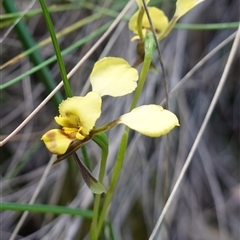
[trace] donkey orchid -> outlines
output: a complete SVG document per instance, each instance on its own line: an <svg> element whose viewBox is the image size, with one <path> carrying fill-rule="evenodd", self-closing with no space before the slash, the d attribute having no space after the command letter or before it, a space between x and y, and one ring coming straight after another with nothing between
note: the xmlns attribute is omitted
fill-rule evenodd
<svg viewBox="0 0 240 240"><path fill-rule="evenodd" d="M77 96L67 99L59 105L59 116L55 117L55 121L63 128L59 129L53 129L49 131L42 136L42 139L50 152L54 154L61 155L66 153L70 145L74 142L85 143L91 139L94 134L106 131L119 124L125 124L130 128L150 137L157 137L166 134L174 128L174 127L179 125L177 117L171 112L158 105L146 105L138 107L101 127L95 127L96 122L101 114L102 96L107 95L115 97L125 95L134 91L137 85L138 75L137 70L131 67L124 59L109 57L100 60L95 64L90 76L90 80L93 91L89 92L86 96L81 97Z"/></svg>
<svg viewBox="0 0 240 240"><path fill-rule="evenodd" d="M89 140L89 134L94 127L97 120L101 114L102 96L107 95L116 97L125 95L134 91L137 86L138 74L137 70L131 67L125 60L120 58L108 57L109 58L104 58L96 62L90 76L90 80L93 90L83 97L76 97L68 98L59 105L59 116L55 117L55 120L63 129L53 129L49 131L42 136L42 139L50 152L54 154L61 155L65 153L72 142L76 140L83 141L83 142Z"/></svg>
<svg viewBox="0 0 240 240"><path fill-rule="evenodd" d="M181 17L204 0L177 0L176 5L176 9L174 15L171 20L172 21L168 21L168 19L162 10L159 9L155 7L147 7L150 16L158 39L160 40L167 36L174 26L179 19ZM137 34L131 39L134 40L138 39L143 40L146 35L146 32L150 30L151 32L151 26L147 17L145 10L144 11L142 0L136 0L137 3L139 7L139 9L131 18L128 25L130 30L135 34ZM146 4L150 2L150 0L146 1L145 0Z"/></svg>

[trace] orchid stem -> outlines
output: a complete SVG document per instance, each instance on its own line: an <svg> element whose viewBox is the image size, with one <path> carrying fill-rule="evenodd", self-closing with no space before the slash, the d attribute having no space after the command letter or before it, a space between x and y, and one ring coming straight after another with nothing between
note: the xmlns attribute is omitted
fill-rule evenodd
<svg viewBox="0 0 240 240"><path fill-rule="evenodd" d="M119 118L116 119L106 124L96 128L91 131L91 134L94 135L105 132L116 126L118 123L119 125Z"/></svg>
<svg viewBox="0 0 240 240"><path fill-rule="evenodd" d="M129 130L130 129L126 127L122 137L115 164L109 189L107 192L103 206L99 219L95 233L94 238L93 236L92 240L97 240L103 224L108 207L110 203L119 178L121 171L124 159L128 141Z"/></svg>
<svg viewBox="0 0 240 240"><path fill-rule="evenodd" d="M129 134L129 129L130 128L126 127L122 137L115 164L113 171L112 178L110 184L109 190L107 192L101 213L99 219L95 233L95 234L91 240L97 240L101 230L103 222L104 221L107 210L111 201L117 184L122 168L125 157L127 146ZM155 42L151 33L147 33L144 43L145 50L145 54L143 66L141 72L139 81L138 86L135 93L130 110L131 110L136 107L139 99L146 79L156 47Z"/></svg>
<svg viewBox="0 0 240 240"><path fill-rule="evenodd" d="M137 89L136 89L135 93L130 110L134 109L136 107L144 86L146 78L150 68L153 57L156 47L156 45L153 36L151 32L148 32L145 39L144 44L145 53L144 58L143 66L141 71Z"/></svg>
<svg viewBox="0 0 240 240"><path fill-rule="evenodd" d="M137 28L138 34L140 39L143 39L142 26L143 17L144 13L144 8L141 7L139 11L138 17L137 20Z"/></svg>
<svg viewBox="0 0 240 240"><path fill-rule="evenodd" d="M105 134L100 134L96 136L94 136L93 140L100 146L102 151L100 168L99 175L99 182L102 183L104 178L106 167L107 158L108 154L108 139ZM95 237L96 233L98 216L99 216L99 209L101 196L102 195L98 194L96 196L95 194L93 213L93 218L90 231L90 238L91 240L96 239Z"/></svg>
<svg viewBox="0 0 240 240"><path fill-rule="evenodd" d="M73 97L70 85L68 80L66 71L63 59L61 53L60 49L56 35L52 21L47 7L44 0L39 0L42 10L46 23L49 33L51 37L54 49L59 67L62 80L64 84L64 87L67 97Z"/></svg>

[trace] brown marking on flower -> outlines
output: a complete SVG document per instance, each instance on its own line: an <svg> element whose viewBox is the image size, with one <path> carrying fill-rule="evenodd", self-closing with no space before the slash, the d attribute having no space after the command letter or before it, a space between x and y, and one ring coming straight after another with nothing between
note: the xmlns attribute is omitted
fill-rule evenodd
<svg viewBox="0 0 240 240"><path fill-rule="evenodd" d="M65 113L66 117L69 117L71 114L71 112L67 111Z"/></svg>
<svg viewBox="0 0 240 240"><path fill-rule="evenodd" d="M73 116L75 121L74 126L78 128L81 126L81 122L78 116L68 111L65 112L66 117L72 117Z"/></svg>
<svg viewBox="0 0 240 240"><path fill-rule="evenodd" d="M46 137L50 139L54 139L56 134L54 133L56 132L50 132L52 131L46 133Z"/></svg>
<svg viewBox="0 0 240 240"><path fill-rule="evenodd" d="M50 149L51 148L52 149L56 149L57 147L57 141L51 141ZM53 151L52 151L52 153L57 153Z"/></svg>
<svg viewBox="0 0 240 240"><path fill-rule="evenodd" d="M63 130L61 130L61 134L68 138L68 139L72 139L76 138L76 131L75 131L71 133L67 133Z"/></svg>

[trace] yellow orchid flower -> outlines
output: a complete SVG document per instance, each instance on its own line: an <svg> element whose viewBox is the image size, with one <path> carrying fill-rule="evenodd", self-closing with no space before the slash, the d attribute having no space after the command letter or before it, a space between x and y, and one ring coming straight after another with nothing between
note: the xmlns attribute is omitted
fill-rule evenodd
<svg viewBox="0 0 240 240"><path fill-rule="evenodd" d="M149 105L141 106L105 125L98 128L94 126L101 114L101 110L102 100L101 96L108 95L116 97L125 95L135 90L138 78L138 74L137 70L131 67L124 59L110 57L108 58L104 58L96 62L90 76L90 80L93 90L83 97L76 96L65 100L59 106L59 116L55 117L55 121L63 128L59 129L53 129L49 131L42 136L42 139L50 152L61 156L61 158L66 154L71 153L91 139L96 134L100 132L104 132L119 124L125 124L130 128L143 134L152 137L158 137L171 131L176 126L180 126L177 117L171 112L158 105Z"/></svg>
<svg viewBox="0 0 240 240"><path fill-rule="evenodd" d="M176 10L174 16L178 18L178 19L184 15L190 10L200 3L204 1L205 0L178 0L176 3Z"/></svg>
<svg viewBox="0 0 240 240"><path fill-rule="evenodd" d="M59 116L54 119L63 129L53 129L49 131L42 136L42 139L50 152L54 154L61 155L65 153L70 145L74 140L85 142L89 140L90 138L89 134L94 127L97 120L101 114L101 107L102 101L101 96L108 95L116 97L128 94L134 91L137 86L138 74L137 70L131 67L128 62L120 58L110 57L104 58L96 62L90 76L90 80L93 91L88 93L85 97L75 97L69 98L61 103L59 106Z"/></svg>
<svg viewBox="0 0 240 240"><path fill-rule="evenodd" d="M163 11L155 7L148 7L149 14L150 14L157 37L161 35L162 31L168 26L168 19L166 16ZM139 13L141 10L139 9L131 18L129 22L128 26L131 31L136 34L131 40L141 39L140 38L138 34L138 17ZM151 30L151 27L149 21L147 17L146 12L144 12L142 20L142 29L143 39L146 35L147 30Z"/></svg>
<svg viewBox="0 0 240 240"><path fill-rule="evenodd" d="M168 133L176 126L179 126L179 122L178 119L175 114L168 110L162 108L161 106L152 104L150 105L144 105L134 109L129 113L125 114L120 117L119 122L126 125L130 128L143 134L147 136L154 137L159 137Z"/></svg>
<svg viewBox="0 0 240 240"><path fill-rule="evenodd" d="M167 36L174 26L179 19L181 17L204 0L177 0L175 13L170 22L168 19L164 13L164 12L157 8L153 7L149 7L147 8L148 10L154 27L158 40L160 40ZM143 5L142 0L136 0L137 3L139 7L139 9L131 18L128 25L130 30L135 34L137 34L130 40L135 40L139 39L142 40L146 37L146 32L150 30L151 32L151 27L149 21L145 12L143 9ZM144 11L142 18L141 23L139 23L139 17L142 13ZM140 30L138 26L142 24L141 29L142 33L139 33ZM147 3L151 0L149 0L145 2Z"/></svg>
<svg viewBox="0 0 240 240"><path fill-rule="evenodd" d="M93 128L95 124L101 113L101 105L102 101L100 95L94 92L90 92L84 97L75 97L69 98L61 103L59 106L59 110L60 116L55 117L55 121L63 128L61 129L53 129L44 134L42 138L46 146L51 153L61 155L65 153L72 142L77 139L79 140L83 140L88 137L89 133Z"/></svg>
<svg viewBox="0 0 240 240"><path fill-rule="evenodd" d="M138 74L137 70L131 67L127 61L121 58L112 57L108 57L100 60L95 63L94 67L90 76L90 80L92 87L93 91L99 93L100 96L109 95L114 97L123 96L130 93L134 91L137 86Z"/></svg>
<svg viewBox="0 0 240 240"><path fill-rule="evenodd" d="M42 138L50 152L60 155L64 154L67 150L70 144L75 140L79 140L85 143L96 133L106 131L119 124L123 124L134 130L139 132L144 135L151 137L159 137L168 133L176 126L179 126L178 118L172 112L165 109L158 105L145 105L135 108L130 112L99 128L93 129L96 121L99 117L101 113L101 98L96 92L90 92L84 97L75 97L69 98L61 103L59 107L60 115L59 117L54 117L57 123L62 126L62 130L58 129L53 129L44 134Z"/></svg>

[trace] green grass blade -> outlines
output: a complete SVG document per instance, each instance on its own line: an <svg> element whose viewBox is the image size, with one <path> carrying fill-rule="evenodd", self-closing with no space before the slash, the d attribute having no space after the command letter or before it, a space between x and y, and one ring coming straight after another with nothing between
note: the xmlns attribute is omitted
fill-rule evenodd
<svg viewBox="0 0 240 240"><path fill-rule="evenodd" d="M31 156L42 146L42 142L40 141L36 141L32 144L31 144L27 151L24 154L16 163L13 167L4 178L7 179L11 179L18 175L18 174L27 163L31 160Z"/></svg>
<svg viewBox="0 0 240 240"><path fill-rule="evenodd" d="M18 38L21 42L24 48L28 49L36 45L35 41L32 37L30 32L25 24L21 19L19 22L14 28L18 36ZM45 87L48 92L52 91L56 85L52 76L50 72L47 67L43 67L37 72L38 78L41 80ZM34 64L32 65L37 66L39 65L44 61L39 52L40 51L36 51L29 55L30 61ZM12 13L18 11L14 4L13 0L4 0L2 4L6 12ZM56 108L62 99L61 93L57 93L53 98L53 102Z"/></svg>
<svg viewBox="0 0 240 240"><path fill-rule="evenodd" d="M50 213L54 214L59 215L65 214L73 216L78 216L89 219L92 219L93 215L93 211L79 208L74 208L62 206L53 205L37 204L16 203L8 202L0 202L0 210L3 211L3 210L8 211L20 211L22 212L27 211L35 213L42 213L40 214ZM105 217L104 222L110 226L111 226L110 220L106 218Z"/></svg>
<svg viewBox="0 0 240 240"><path fill-rule="evenodd" d="M39 0L46 23L52 40L53 45L60 71L61 76L64 86L65 92L67 97L72 97L72 93L70 85L68 80L66 71L64 63L62 57L60 49L55 32L52 22L51 18L44 0Z"/></svg>
<svg viewBox="0 0 240 240"><path fill-rule="evenodd" d="M227 23L221 23L197 24L187 24L177 23L174 28L178 29L195 30L220 30L229 29L238 28L240 22L231 22Z"/></svg>
<svg viewBox="0 0 240 240"><path fill-rule="evenodd" d="M48 7L48 11L52 13L53 12L58 12L72 10L77 10L83 8L91 10L95 10L94 11L110 17L116 18L119 13L118 11L126 4L122 4L122 6L114 6L110 8L112 9L102 7L95 4L89 3L80 3L74 2L76 3L67 4L53 5ZM1 14L0 13L0 18L2 21L5 20L9 20L13 22L19 17L22 15L22 12L13 12L15 13ZM36 16L42 13L42 9L32 9L34 10L30 10L24 15L24 19L28 19L32 17ZM130 16L128 17L123 18L126 20L129 20Z"/></svg>
<svg viewBox="0 0 240 240"><path fill-rule="evenodd" d="M82 217L91 219L93 215L93 211L78 208L74 208L59 206L52 205L36 204L31 205L29 204L15 203L5 202L1 202L0 205L0 210L22 211L27 211L37 213L51 213L61 215L61 214L65 214L75 216L80 216Z"/></svg>
<svg viewBox="0 0 240 240"><path fill-rule="evenodd" d="M102 17L102 15L97 13L92 15L91 15L84 18L80 20L65 28L57 33L56 32L56 37L59 38L65 36L70 33L86 25L87 24L89 24L96 20L97 20ZM13 64L22 59L31 53L35 51L35 50L47 45L47 44L51 43L51 39L50 37L45 39L38 44L22 53L18 55L6 62L0 66L0 70L1 70L8 66Z"/></svg>
<svg viewBox="0 0 240 240"><path fill-rule="evenodd" d="M28 71L9 81L1 85L0 86L0 90L6 89L7 88L16 83L20 81L27 76L28 76L36 72L40 69L55 61L56 60L56 56L52 56L52 57L46 60L42 63L37 66L34 67ZM103 33L110 25L112 21L107 23L98 29L96 31L81 39L67 48L61 52L62 56L63 56L76 49L76 48L81 46L90 40L99 35Z"/></svg>

